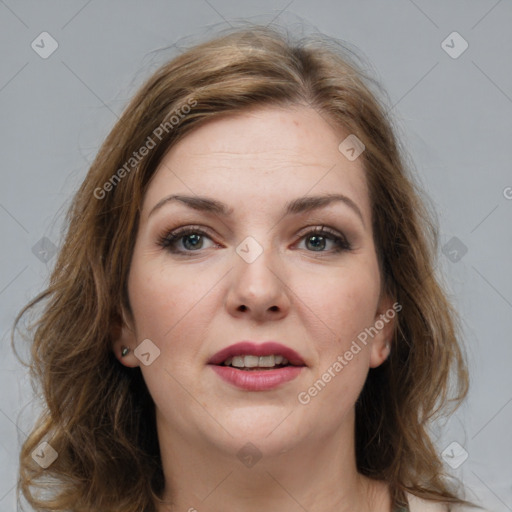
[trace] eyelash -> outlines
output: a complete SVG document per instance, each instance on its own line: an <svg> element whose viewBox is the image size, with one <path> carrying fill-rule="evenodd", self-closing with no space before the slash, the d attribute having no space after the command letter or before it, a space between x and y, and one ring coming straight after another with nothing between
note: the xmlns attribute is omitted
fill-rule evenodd
<svg viewBox="0 0 512 512"><path fill-rule="evenodd" d="M175 243L186 236L191 234L195 234L207 237L212 238L206 231L198 226L186 226L188 227L179 228L174 231L168 232L159 237L157 244L173 254L191 256L195 253L200 251L180 250L176 249ZM299 240L315 235L327 238L334 242L335 248L331 251L307 251L314 253L321 253L330 252L336 254L346 251L350 251L352 248L350 243L336 232L324 226L313 228L301 236Z"/></svg>

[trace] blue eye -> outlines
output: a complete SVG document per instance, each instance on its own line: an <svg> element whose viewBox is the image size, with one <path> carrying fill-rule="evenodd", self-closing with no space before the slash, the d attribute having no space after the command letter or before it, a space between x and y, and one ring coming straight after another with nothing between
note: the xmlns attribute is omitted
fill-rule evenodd
<svg viewBox="0 0 512 512"><path fill-rule="evenodd" d="M181 228L167 234L160 238L159 245L165 248L171 253L194 252L203 248L205 238L210 238L206 232L199 228L192 226L189 227ZM184 251L176 247L179 241L183 242L182 247L186 250Z"/></svg>
<svg viewBox="0 0 512 512"><path fill-rule="evenodd" d="M328 252L330 251L324 251L328 240L334 245L332 252L337 253L343 251L349 251L352 247L346 239L335 232L323 227L319 228L315 228L301 237L305 240L307 246L309 240L313 252Z"/></svg>
<svg viewBox="0 0 512 512"><path fill-rule="evenodd" d="M209 248L204 246L205 240L212 240L209 234L202 229L196 226L188 226L167 233L159 238L158 244L172 254L189 255L202 249ZM337 253L351 250L351 246L345 238L336 232L328 228L322 226L310 230L301 236L300 240L305 240L307 248L312 248L308 252L331 253ZM325 250L329 241L333 247L329 250Z"/></svg>

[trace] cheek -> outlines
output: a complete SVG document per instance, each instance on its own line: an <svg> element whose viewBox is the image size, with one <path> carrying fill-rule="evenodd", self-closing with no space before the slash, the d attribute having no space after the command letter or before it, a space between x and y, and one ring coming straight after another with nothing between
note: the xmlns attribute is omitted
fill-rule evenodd
<svg viewBox="0 0 512 512"><path fill-rule="evenodd" d="M327 276L299 277L301 283L297 297L308 297L304 302L321 322L321 328L326 335L318 336L319 343L324 343L322 349L343 351L364 329L373 324L379 297L380 283L377 265L372 260L366 261L361 258L357 263L343 268Z"/></svg>
<svg viewBox="0 0 512 512"><path fill-rule="evenodd" d="M195 306L208 290L208 283L201 279L197 279L183 268L170 265L161 259L153 256L146 257L135 250L130 273L128 287L130 302L135 317L137 331L142 335L147 336L152 335L156 338L160 338L180 319L186 317L188 311Z"/></svg>
<svg viewBox="0 0 512 512"><path fill-rule="evenodd" d="M160 350L162 357L154 363L164 363L181 373L183 367L197 363L195 359L205 339L205 335L218 308L213 291L219 278L217 272L201 272L183 263L179 267L159 258L147 258L134 252L128 287L130 301L135 320L135 330L138 342L148 338L154 342Z"/></svg>
<svg viewBox="0 0 512 512"><path fill-rule="evenodd" d="M137 336L142 336L156 339L161 337L166 324L168 329L171 327L173 319L176 315L180 313L181 303L175 299L175 294L169 293L170 286L175 287L166 276L158 276L151 273L138 271L136 266L130 276L129 285L129 296L135 319Z"/></svg>
<svg viewBox="0 0 512 512"><path fill-rule="evenodd" d="M208 297L208 292L213 286L209 279L199 278L191 272L185 272L177 268L170 268L170 265L134 253L128 286L130 301L135 320L135 332L139 343L146 338L151 340L159 349L159 356L148 366L140 366L145 381L150 393L158 407L167 411L165 415L172 416L169 399L172 395L172 403L186 404L190 397L180 383L186 382L186 389L195 396L199 393L196 386L199 381L195 373L198 367L197 355L203 345L210 318L204 314L206 309L211 310L212 306Z"/></svg>
<svg viewBox="0 0 512 512"><path fill-rule="evenodd" d="M308 334L314 341L318 358L306 387L301 389L302 397L308 399L308 417L324 417L327 410L329 416L321 427L312 423L311 428L328 430L342 422L345 415L351 412L356 401L362 390L368 374L370 359L370 345L358 341L358 337L365 329L373 324L379 296L379 277L370 266L362 266L349 272L345 269L337 275L336 279L326 280L322 292L317 287L315 293L310 292L308 305L322 320L318 328Z"/></svg>

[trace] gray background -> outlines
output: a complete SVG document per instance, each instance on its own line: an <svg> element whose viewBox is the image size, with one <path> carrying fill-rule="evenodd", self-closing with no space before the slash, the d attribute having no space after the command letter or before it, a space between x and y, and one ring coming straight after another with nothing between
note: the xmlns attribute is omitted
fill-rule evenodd
<svg viewBox="0 0 512 512"><path fill-rule="evenodd" d="M374 67L376 76L387 90L404 141L414 160L418 177L438 212L442 246L438 268L444 275L449 294L461 313L472 380L469 400L448 422L438 423L433 430L441 453L454 441L469 453L467 460L457 468L450 468L458 449L448 451L446 467L467 485L468 497L497 512L512 511L512 371L512 321L512 232L510 228L512 213L512 106L512 2L508 0L453 1L439 0L306 1L300 0L237 2L231 0L151 1L46 1L0 0L0 124L1 158L0 217L2 248L0 255L0 329L2 353L0 373L0 511L16 510L15 490L17 454L36 411L25 371L16 360L10 348L10 329L17 310L44 287L54 260L53 249L61 243L62 216L100 145L131 95L158 63L175 55L177 50L241 19L286 25L293 30L316 30L343 40L358 48ZM45 60L30 46L44 30L58 42L58 49ZM445 51L460 52L463 41L445 38L456 30L470 47L455 59ZM166 51L152 51L177 44Z"/></svg>

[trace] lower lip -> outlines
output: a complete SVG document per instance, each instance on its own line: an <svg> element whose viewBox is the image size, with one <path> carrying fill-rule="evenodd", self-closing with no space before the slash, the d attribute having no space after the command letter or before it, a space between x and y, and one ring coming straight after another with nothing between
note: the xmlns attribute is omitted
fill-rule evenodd
<svg viewBox="0 0 512 512"><path fill-rule="evenodd" d="M273 389L284 383L292 380L298 376L304 367L298 366L287 366L282 368L270 370L241 370L228 366L210 365L215 372L225 381L239 388L250 391L264 391Z"/></svg>

